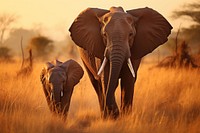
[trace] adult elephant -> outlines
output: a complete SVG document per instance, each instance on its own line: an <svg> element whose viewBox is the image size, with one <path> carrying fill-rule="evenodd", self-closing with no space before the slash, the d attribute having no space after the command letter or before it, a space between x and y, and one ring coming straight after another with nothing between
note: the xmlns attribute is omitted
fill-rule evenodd
<svg viewBox="0 0 200 133"><path fill-rule="evenodd" d="M101 9L95 8L89 8L80 13L71 26L69 30L71 33L72 40L79 46L80 55L93 85L98 96L101 111L104 118L110 117L113 118L117 118L119 115L119 110L115 98L115 91L118 85L119 80L121 77L121 109L122 113L130 112L132 108L133 95L134 91L134 84L136 80L138 68L142 57L151 52L157 47L167 41L168 36L171 32L172 27L164 17L156 11L148 7L144 8L129 10L125 12L122 7L112 7L108 10Z"/></svg>
<svg viewBox="0 0 200 133"><path fill-rule="evenodd" d="M52 112L59 115L59 116L63 116L64 120L66 119L68 110L69 110L70 102L73 91L75 85L78 84L84 73L84 72L82 68L78 63L73 60L69 60L65 62L61 62L57 60L55 64L48 62L47 61L46 66L42 69L40 77L43 86L43 90L46 97L47 102L49 107Z"/></svg>

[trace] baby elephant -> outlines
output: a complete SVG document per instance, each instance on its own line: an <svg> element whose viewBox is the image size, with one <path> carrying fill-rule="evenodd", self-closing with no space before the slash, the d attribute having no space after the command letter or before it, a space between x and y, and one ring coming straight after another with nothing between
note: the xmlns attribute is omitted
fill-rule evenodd
<svg viewBox="0 0 200 133"><path fill-rule="evenodd" d="M46 67L43 68L40 77L43 86L43 90L46 97L47 102L49 107L52 112L58 114L59 116L63 116L64 120L66 119L68 110L69 110L70 102L73 91L75 85L79 83L80 80L83 76L84 72L82 68L77 62L73 60L69 60L63 63L57 60L56 61L54 64L49 62L46 63Z"/></svg>

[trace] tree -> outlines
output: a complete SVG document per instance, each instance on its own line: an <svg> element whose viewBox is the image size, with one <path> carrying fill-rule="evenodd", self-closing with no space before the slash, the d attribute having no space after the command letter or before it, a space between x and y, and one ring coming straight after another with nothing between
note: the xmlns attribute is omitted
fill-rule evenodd
<svg viewBox="0 0 200 133"><path fill-rule="evenodd" d="M53 41L46 37L42 36L38 36L36 37L35 37L30 40L29 47L30 48L33 50L33 56L37 58L39 58L46 59L53 51L54 50Z"/></svg>
<svg viewBox="0 0 200 133"><path fill-rule="evenodd" d="M190 4L186 4L181 10L174 11L172 17L175 19L183 17L187 17L188 18L193 22L195 22L188 28L182 28L182 32L186 41L188 41L192 44L197 45L196 47L200 47L198 46L200 41L199 35L200 33L200 0L198 0L195 2Z"/></svg>
<svg viewBox="0 0 200 133"><path fill-rule="evenodd" d="M21 50L20 46L21 42L21 38L23 38L23 47L24 49L27 48L29 43L31 39L37 35L35 31L30 29L18 28L14 28L16 29L11 29L13 30L9 33L9 37L5 40L4 41L4 45L11 49L13 54L19 56L21 56ZM29 53L27 52L25 52L25 56L28 56L27 54Z"/></svg>
<svg viewBox="0 0 200 133"><path fill-rule="evenodd" d="M192 19L192 21L196 22L195 26L196 25L200 25L200 1L190 4L188 4L183 7L186 7L182 10L176 11L174 11L174 16L172 17L179 17L186 16Z"/></svg>
<svg viewBox="0 0 200 133"><path fill-rule="evenodd" d="M10 26L17 20L17 17L15 15L11 14L3 14L1 15L0 16L0 45L2 45L4 40L4 36L6 31L9 30Z"/></svg>

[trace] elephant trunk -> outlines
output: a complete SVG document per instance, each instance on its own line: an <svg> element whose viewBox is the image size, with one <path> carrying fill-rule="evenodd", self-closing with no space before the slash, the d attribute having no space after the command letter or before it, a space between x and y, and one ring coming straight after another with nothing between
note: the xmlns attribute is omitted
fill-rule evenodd
<svg viewBox="0 0 200 133"><path fill-rule="evenodd" d="M59 84L55 84L53 87L53 93L52 91L53 95L54 109L57 113L61 113L61 94L62 90L61 92L62 88L62 86L61 88Z"/></svg>
<svg viewBox="0 0 200 133"><path fill-rule="evenodd" d="M69 86L65 87L64 91L64 95L61 99L62 102L61 103L62 114L64 119L68 118L67 117L67 116L69 109L72 95L74 87L67 87Z"/></svg>
<svg viewBox="0 0 200 133"><path fill-rule="evenodd" d="M106 113L107 115L111 115L111 117L117 118L119 114L119 110L116 103L115 98L115 93L114 95L117 85L118 85L118 81L121 69L123 64L126 59L128 59L128 56L130 56L128 51L122 47L124 45L118 45L113 47L112 51L110 51L110 57L109 55L110 65L110 70L108 82L107 88L106 99Z"/></svg>

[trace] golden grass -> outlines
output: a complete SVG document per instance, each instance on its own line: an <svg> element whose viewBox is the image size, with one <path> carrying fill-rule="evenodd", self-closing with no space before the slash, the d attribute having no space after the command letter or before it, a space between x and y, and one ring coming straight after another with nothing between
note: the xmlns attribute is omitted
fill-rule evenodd
<svg viewBox="0 0 200 133"><path fill-rule="evenodd" d="M149 69L148 65L142 64L138 73L138 78L135 87L134 103L133 112L131 115L120 118L116 121L108 120L104 121L100 117L99 107L96 94L89 81L86 72L79 85L75 87L68 116L68 120L64 122L50 113L42 90L42 86L39 80L39 75L43 64L35 64L33 73L29 76L25 77L16 77L16 73L20 67L20 63L0 63L0 132L3 133L49 133L80 132L87 132L108 133L112 132L127 133L173 133L195 133L200 132L200 73L197 69L193 70L189 69L158 69L160 68ZM120 105L120 89L118 88L116 92L118 105Z"/></svg>

